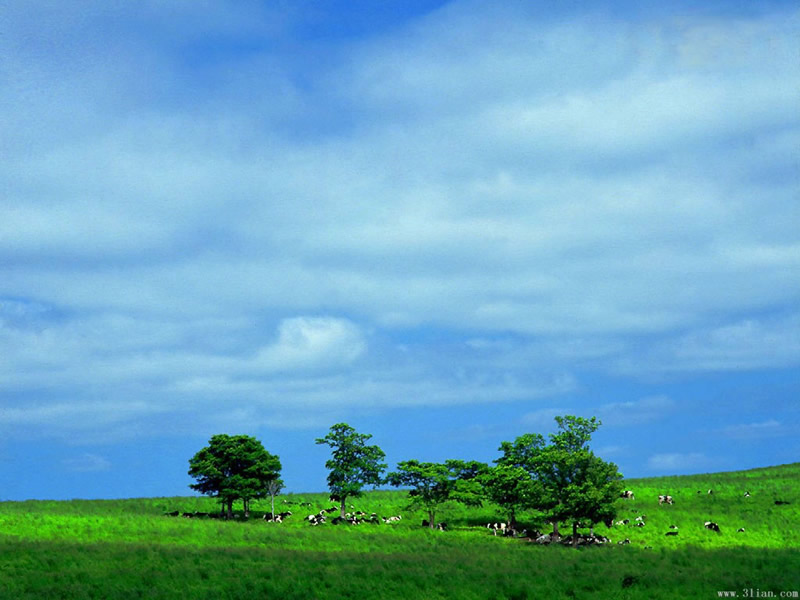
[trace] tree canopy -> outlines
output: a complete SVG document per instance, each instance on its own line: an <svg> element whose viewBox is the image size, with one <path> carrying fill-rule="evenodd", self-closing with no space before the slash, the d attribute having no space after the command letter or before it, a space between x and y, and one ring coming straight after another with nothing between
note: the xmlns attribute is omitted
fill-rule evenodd
<svg viewBox="0 0 800 600"><path fill-rule="evenodd" d="M250 499L264 497L268 482L279 479L281 467L279 457L268 452L257 438L245 435L236 435L218 434L211 437L208 445L196 453L189 461L190 468L188 474L198 481L189 487L206 495L217 497L227 511L228 518L232 517L232 506L234 501L242 499L246 514L249 509Z"/></svg>
<svg viewBox="0 0 800 600"><path fill-rule="evenodd" d="M410 460L399 463L396 471L387 475L387 482L396 487L410 487L409 495L412 507L420 507L428 512L428 524L431 529L436 528L436 512L440 506L449 500L453 500L467 504L481 504L481 490L477 479L488 468L485 464L474 461L447 460L443 463L421 462L417 460Z"/></svg>
<svg viewBox="0 0 800 600"><path fill-rule="evenodd" d="M614 503L621 490L621 476L616 465L602 460L589 449L590 438L602 423L595 418L569 416L555 417L559 430L549 436L549 445L540 434L526 434L517 438L514 442L503 442L499 448L503 453L491 478L487 479L487 494L496 502L508 510L511 517L521 508L533 508L544 514L557 534L559 522L571 522L575 541L578 526L584 523L591 525L611 519L614 515ZM522 470L527 474L527 480L522 475Z"/></svg>
<svg viewBox="0 0 800 600"><path fill-rule="evenodd" d="M383 482L382 475L388 466L383 461L385 454L377 445L368 445L367 442L373 435L359 433L346 423L339 423L332 426L325 438L316 438L316 443L331 446L331 458L324 464L329 471L327 479L331 499L340 502L340 515L345 516L347 497L361 497L363 486L368 485L378 486Z"/></svg>

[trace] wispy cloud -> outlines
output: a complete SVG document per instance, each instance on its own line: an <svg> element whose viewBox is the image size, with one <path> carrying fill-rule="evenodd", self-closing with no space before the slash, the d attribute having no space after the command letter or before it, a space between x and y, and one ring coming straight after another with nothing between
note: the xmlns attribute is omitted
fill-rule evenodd
<svg viewBox="0 0 800 600"><path fill-rule="evenodd" d="M724 437L736 440L755 440L767 438L771 439L796 434L797 428L792 428L774 419L765 420L767 421L742 424L730 425L720 429L719 432Z"/></svg>
<svg viewBox="0 0 800 600"><path fill-rule="evenodd" d="M110 470L112 463L104 457L95 454L85 453L76 457L65 458L61 460L61 464L67 471L74 472L93 472L106 471Z"/></svg>
<svg viewBox="0 0 800 600"><path fill-rule="evenodd" d="M661 453L650 456L647 461L648 468L654 471L661 472L681 473L711 466L712 462L704 453L691 452L689 453Z"/></svg>

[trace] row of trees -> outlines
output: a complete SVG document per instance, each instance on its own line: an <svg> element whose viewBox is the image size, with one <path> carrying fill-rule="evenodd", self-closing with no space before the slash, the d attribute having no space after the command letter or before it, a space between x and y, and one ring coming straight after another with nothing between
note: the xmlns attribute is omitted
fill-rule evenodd
<svg viewBox="0 0 800 600"><path fill-rule="evenodd" d="M407 489L412 506L426 511L431 529L436 526L436 513L445 502L453 501L476 506L489 499L506 511L508 524L514 528L520 511L535 511L538 517L552 523L554 534L559 534L559 523L571 524L574 541L579 526L607 522L614 518L614 504L622 489L622 477L616 465L597 457L589 447L591 436L601 424L595 417L556 416L558 430L546 438L539 434L525 434L510 442L503 442L499 449L501 456L490 465L476 461L450 460L440 463L411 460L398 463L396 470L386 474L385 454L378 446L367 443L373 436L359 433L345 423L333 425L326 436L315 441L331 448L331 458L325 463L329 473L327 479L331 499L340 503L341 516L345 515L347 499L361 496L365 487L386 484ZM190 486L200 492L218 497L230 516L233 500L242 499L248 514L250 499L271 496L274 516L274 498L283 485L279 475L281 466L277 456L270 455L257 440L248 436L217 435L211 438L210 444L191 459L189 474L199 480Z"/></svg>

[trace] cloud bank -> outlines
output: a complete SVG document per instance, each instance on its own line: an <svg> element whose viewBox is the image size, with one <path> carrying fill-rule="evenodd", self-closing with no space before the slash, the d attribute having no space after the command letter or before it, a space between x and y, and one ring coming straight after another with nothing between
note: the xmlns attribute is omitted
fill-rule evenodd
<svg viewBox="0 0 800 600"><path fill-rule="evenodd" d="M581 388L585 372L633 379L718 371L795 368L800 362L800 213L796 150L800 146L798 12L778 8L748 15L681 18L666 13L629 21L609 13L543 20L524 9L456 2L371 36L312 42L296 52L302 14L218 1L203 12L188 4L127 6L88 2L81 11L11 6L4 17L0 131L5 144L0 247L0 428L42 435L139 435L162 424L204 431L213 422L288 427L315 426L348 410L522 402L534 404L523 421L538 424L552 402ZM670 399L657 397L603 407L608 419L626 426L656 420L671 409ZM661 470L703 462L701 454L652 456L650 466Z"/></svg>

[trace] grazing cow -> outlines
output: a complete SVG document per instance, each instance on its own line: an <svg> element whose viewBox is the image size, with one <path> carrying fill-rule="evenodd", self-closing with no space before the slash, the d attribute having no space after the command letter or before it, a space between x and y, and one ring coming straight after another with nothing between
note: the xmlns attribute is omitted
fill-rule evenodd
<svg viewBox="0 0 800 600"><path fill-rule="evenodd" d="M673 503L673 499L671 495L659 495L658 499L659 501L659 505L664 504L668 504L672 505Z"/></svg>
<svg viewBox="0 0 800 600"><path fill-rule="evenodd" d="M645 526L645 522L643 521L639 521L633 526L638 527L643 527Z"/></svg>
<svg viewBox="0 0 800 600"><path fill-rule="evenodd" d="M396 522L401 520L403 516L399 515L397 516L391 516L387 518L383 518L383 522L386 523Z"/></svg>
<svg viewBox="0 0 800 600"><path fill-rule="evenodd" d="M776 505L786 505L791 504L787 501L781 500L775 500L774 503Z"/></svg>
<svg viewBox="0 0 800 600"><path fill-rule="evenodd" d="M626 490L622 492L620 497L623 498L630 499L634 499L634 492L630 490Z"/></svg>
<svg viewBox="0 0 800 600"><path fill-rule="evenodd" d="M445 522L441 522L437 524L437 529L440 531L446 531L447 529L447 523Z"/></svg>
<svg viewBox="0 0 800 600"><path fill-rule="evenodd" d="M742 527L738 529L737 532L745 532L745 528L743 527Z"/></svg>
<svg viewBox="0 0 800 600"><path fill-rule="evenodd" d="M618 545L624 545L629 544L631 543L630 539L627 538L618 542Z"/></svg>
<svg viewBox="0 0 800 600"><path fill-rule="evenodd" d="M635 517L635 521L638 522L642 522L646 519L646 515L643 515Z"/></svg>
<svg viewBox="0 0 800 600"><path fill-rule="evenodd" d="M677 530L678 528L678 526L677 526L673 524L669 526L670 529Z"/></svg>
<svg viewBox="0 0 800 600"><path fill-rule="evenodd" d="M746 491L744 494L744 497L748 498L749 497L752 495L748 492L750 491Z"/></svg>
<svg viewBox="0 0 800 600"><path fill-rule="evenodd" d="M181 511L176 510L175 511L164 513L166 517L167 516L174 517L179 516L180 512Z"/></svg>
<svg viewBox="0 0 800 600"><path fill-rule="evenodd" d="M622 526L626 525L630 523L630 520L628 519L622 519L624 520L617 521L615 524L615 525Z"/></svg>
<svg viewBox="0 0 800 600"><path fill-rule="evenodd" d="M712 489L708 489L707 493L708 495L712 495L713 494L713 490Z"/></svg>
<svg viewBox="0 0 800 600"><path fill-rule="evenodd" d="M499 530L503 536L504 534L505 536L508 525L504 522L500 523L491 523L487 524L487 528L491 529L496 537Z"/></svg>
<svg viewBox="0 0 800 600"><path fill-rule="evenodd" d="M667 532L666 532L665 536L678 536L678 531L669 531Z"/></svg>
<svg viewBox="0 0 800 600"><path fill-rule="evenodd" d="M717 523L709 521L708 521L703 524L705 528L718 533L721 533L720 529Z"/></svg>
<svg viewBox="0 0 800 600"><path fill-rule="evenodd" d="M183 512L182 517L187 518L194 518L194 513Z"/></svg>

